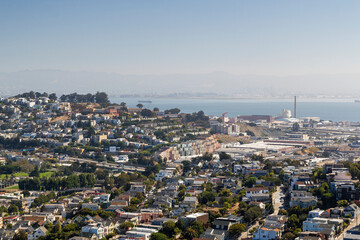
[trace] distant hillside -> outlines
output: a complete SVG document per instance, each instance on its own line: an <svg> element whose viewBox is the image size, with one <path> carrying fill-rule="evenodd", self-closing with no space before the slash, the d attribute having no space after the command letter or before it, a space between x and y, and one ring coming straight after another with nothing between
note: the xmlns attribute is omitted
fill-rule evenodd
<svg viewBox="0 0 360 240"><path fill-rule="evenodd" d="M55 92L59 95L66 93L76 92L81 93L104 91L111 95L117 96L129 94L166 94L179 93L196 94L211 93L220 96L276 97L283 96L290 96L294 94L312 96L325 95L334 97L350 95L359 97L360 85L356 83L360 75L318 75L296 76L271 76L249 75L234 75L222 72L217 72L205 74L138 75L124 75L116 73L91 72L79 71L78 72L55 70L35 70L33 71L24 71L5 73L0 73L0 95L15 95L19 93L32 90L42 92Z"/></svg>

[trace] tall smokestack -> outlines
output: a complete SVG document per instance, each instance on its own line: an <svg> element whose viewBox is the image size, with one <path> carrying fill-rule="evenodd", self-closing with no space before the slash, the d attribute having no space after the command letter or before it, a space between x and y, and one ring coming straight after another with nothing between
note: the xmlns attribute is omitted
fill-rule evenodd
<svg viewBox="0 0 360 240"><path fill-rule="evenodd" d="M297 116L297 111L296 106L297 108L296 96L294 96L294 118L298 117Z"/></svg>

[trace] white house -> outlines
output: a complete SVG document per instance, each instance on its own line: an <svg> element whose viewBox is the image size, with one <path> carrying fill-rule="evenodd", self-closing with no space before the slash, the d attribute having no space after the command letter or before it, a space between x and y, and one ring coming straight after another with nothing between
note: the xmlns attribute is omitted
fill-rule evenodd
<svg viewBox="0 0 360 240"><path fill-rule="evenodd" d="M253 236L253 240L268 240L273 239L280 238L281 234L280 229L274 228L275 229L270 228L262 227L255 232L254 232Z"/></svg>
<svg viewBox="0 0 360 240"><path fill-rule="evenodd" d="M129 161L129 159L128 155L119 155L117 160L115 160L115 162L120 163L125 163Z"/></svg>
<svg viewBox="0 0 360 240"><path fill-rule="evenodd" d="M102 224L100 223L95 223L82 227L81 231L81 235L85 237L90 237L94 234L96 235L98 239L105 237L104 232L104 228Z"/></svg>
<svg viewBox="0 0 360 240"><path fill-rule="evenodd" d="M336 233L337 232L342 230L343 226L343 221L344 220L340 219L322 218L314 217L316 218L308 219L303 222L303 231L306 232L315 232L324 233L327 237L329 239L333 239Z"/></svg>
<svg viewBox="0 0 360 240"><path fill-rule="evenodd" d="M110 201L110 194L104 194L100 195L100 203L106 203Z"/></svg>
<svg viewBox="0 0 360 240"><path fill-rule="evenodd" d="M87 208L93 210L91 211L95 211L99 209L99 205L98 204L90 203L83 203L82 206L82 208Z"/></svg>
<svg viewBox="0 0 360 240"><path fill-rule="evenodd" d="M265 187L255 187L251 188L247 188L245 189L246 191L246 197L249 198L255 195L262 194L267 194L269 193L269 189Z"/></svg>
<svg viewBox="0 0 360 240"><path fill-rule="evenodd" d="M173 170L160 170L158 174L156 174L155 179L157 181L162 181L163 178L169 178L173 177Z"/></svg>
<svg viewBox="0 0 360 240"><path fill-rule="evenodd" d="M42 226L38 228L32 233L28 234L28 240L34 240L42 236L46 236L47 230L45 227Z"/></svg>

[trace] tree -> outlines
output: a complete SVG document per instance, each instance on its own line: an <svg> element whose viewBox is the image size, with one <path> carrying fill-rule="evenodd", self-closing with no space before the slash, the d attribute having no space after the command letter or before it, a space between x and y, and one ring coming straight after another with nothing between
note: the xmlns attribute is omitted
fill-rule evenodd
<svg viewBox="0 0 360 240"><path fill-rule="evenodd" d="M251 156L251 159L254 161L258 161L262 162L264 159L264 157L262 155L254 154Z"/></svg>
<svg viewBox="0 0 360 240"><path fill-rule="evenodd" d="M188 240L192 240L194 238L198 237L199 235L192 227L188 227L190 228L187 228L183 235L184 235L184 237Z"/></svg>
<svg viewBox="0 0 360 240"><path fill-rule="evenodd" d="M15 240L27 240L28 238L27 233L25 231L21 230L16 233L15 234L12 239Z"/></svg>
<svg viewBox="0 0 360 240"><path fill-rule="evenodd" d="M250 207L246 212L245 211L244 218L246 222L251 223L255 220L261 217L262 217L263 213L259 206L252 206L254 207Z"/></svg>
<svg viewBox="0 0 360 240"><path fill-rule="evenodd" d="M136 205L140 204L142 201L136 197L132 197L134 198L131 198L130 203Z"/></svg>
<svg viewBox="0 0 360 240"><path fill-rule="evenodd" d="M329 152L325 150L322 154L323 157L326 158L330 157L330 152Z"/></svg>
<svg viewBox="0 0 360 240"><path fill-rule="evenodd" d="M57 221L57 222L53 228L52 231L54 233L59 233L57 234L61 233L62 229L62 227L59 221Z"/></svg>
<svg viewBox="0 0 360 240"><path fill-rule="evenodd" d="M126 221L122 223L121 223L119 227L120 229L120 231L125 232L134 227L134 224L132 222L128 222Z"/></svg>
<svg viewBox="0 0 360 240"><path fill-rule="evenodd" d="M292 240L296 238L296 235L290 232L286 232L288 233L285 233L282 237L283 240Z"/></svg>
<svg viewBox="0 0 360 240"><path fill-rule="evenodd" d="M114 187L114 178L112 177L106 177L104 183L104 185L105 189L110 190Z"/></svg>
<svg viewBox="0 0 360 240"><path fill-rule="evenodd" d="M183 220L183 219L180 218L176 223L176 225L175 223L176 227L182 231L186 230L185 229L185 224Z"/></svg>
<svg viewBox="0 0 360 240"><path fill-rule="evenodd" d="M161 233L152 233L150 237L150 240L167 240L168 238L165 234Z"/></svg>
<svg viewBox="0 0 360 240"><path fill-rule="evenodd" d="M298 124L297 122L293 124L292 127L292 131L297 132L301 129L300 128L299 122Z"/></svg>
<svg viewBox="0 0 360 240"><path fill-rule="evenodd" d="M183 173L185 173L191 170L191 162L187 160L186 160L182 162L183 166Z"/></svg>
<svg viewBox="0 0 360 240"><path fill-rule="evenodd" d="M159 112L159 108L157 107L156 107L152 110L155 112Z"/></svg>
<svg viewBox="0 0 360 240"><path fill-rule="evenodd" d="M30 192L27 190L25 190L21 193L23 193L24 197L29 197L30 196Z"/></svg>
<svg viewBox="0 0 360 240"><path fill-rule="evenodd" d="M178 108L172 108L174 109L165 110L164 113L167 114L179 114L181 110Z"/></svg>
<svg viewBox="0 0 360 240"><path fill-rule="evenodd" d="M146 117L155 117L155 113L148 109L142 109L142 111L140 113L141 116Z"/></svg>
<svg viewBox="0 0 360 240"><path fill-rule="evenodd" d="M235 237L240 236L243 231L244 233L245 229L245 224L234 224L230 226L229 232L230 236Z"/></svg>
<svg viewBox="0 0 360 240"><path fill-rule="evenodd" d="M120 105L121 106L120 110L123 111L128 111L128 109L125 102L121 102Z"/></svg>
<svg viewBox="0 0 360 240"><path fill-rule="evenodd" d="M140 104L140 103L136 105L138 108L142 109L143 108L143 104Z"/></svg>
<svg viewBox="0 0 360 240"><path fill-rule="evenodd" d="M300 221L297 215L296 214L292 214L289 218L287 224L287 228L291 230L292 231L294 231L299 225L300 227Z"/></svg>
<svg viewBox="0 0 360 240"><path fill-rule="evenodd" d="M103 104L109 104L110 102L108 98L108 95L104 92L97 92L95 95L95 99L96 103Z"/></svg>
<svg viewBox="0 0 360 240"><path fill-rule="evenodd" d="M54 101L57 100L57 95L55 93L52 93L49 95L49 99Z"/></svg>
<svg viewBox="0 0 360 240"><path fill-rule="evenodd" d="M19 209L15 204L11 204L8 209L8 212L11 213L15 213L19 212Z"/></svg>
<svg viewBox="0 0 360 240"><path fill-rule="evenodd" d="M215 201L216 194L210 191L206 191L202 193L199 196L199 203L204 204L208 204L206 203L211 202Z"/></svg>
<svg viewBox="0 0 360 240"><path fill-rule="evenodd" d="M287 216L288 214L286 210L284 209L279 209L278 215L283 215Z"/></svg>
<svg viewBox="0 0 360 240"><path fill-rule="evenodd" d="M240 201L239 204L239 208L238 210L239 214L244 215L244 214L248 208L248 204L246 202L242 201Z"/></svg>
<svg viewBox="0 0 360 240"><path fill-rule="evenodd" d="M172 238L176 233L177 232L179 232L179 229L177 229L175 223L172 221L168 221L164 223L162 228L160 232L166 235L167 235L168 238Z"/></svg>
<svg viewBox="0 0 360 240"><path fill-rule="evenodd" d="M28 175L31 177L40 177L40 172L38 166L35 166L34 170Z"/></svg>
<svg viewBox="0 0 360 240"><path fill-rule="evenodd" d="M347 200L340 200L338 201L337 202L337 206L340 207L347 207L349 204Z"/></svg>
<svg viewBox="0 0 360 240"><path fill-rule="evenodd" d="M230 155L225 153L226 152L221 152L219 155L220 160L231 159L231 156Z"/></svg>
<svg viewBox="0 0 360 240"><path fill-rule="evenodd" d="M191 228L195 230L198 234L198 235L202 235L200 234L204 233L205 229L204 230L204 225L197 221L195 221L191 224Z"/></svg>
<svg viewBox="0 0 360 240"><path fill-rule="evenodd" d="M232 194L229 189L223 189L219 194L220 197L230 197Z"/></svg>
<svg viewBox="0 0 360 240"><path fill-rule="evenodd" d="M257 178L255 177L250 177L244 182L244 186L246 187L250 187L249 188L253 187L256 183Z"/></svg>

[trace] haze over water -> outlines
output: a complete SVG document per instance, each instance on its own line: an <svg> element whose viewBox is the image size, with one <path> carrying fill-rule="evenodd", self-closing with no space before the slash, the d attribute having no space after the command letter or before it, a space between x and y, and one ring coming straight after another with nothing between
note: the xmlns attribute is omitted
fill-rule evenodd
<svg viewBox="0 0 360 240"><path fill-rule="evenodd" d="M292 100L288 99L232 99L213 99L167 98L157 98L151 99L152 104L142 103L145 108L153 109L154 107L158 107L161 111L168 109L177 107L184 113L191 113L203 110L206 114L220 116L223 112L228 112L228 116L233 117L240 115L269 115L276 116L280 115L283 109L289 109L293 112L294 104ZM323 100L299 99L297 103L297 117L320 117L322 120L341 121L360 122L360 103L355 103L353 99L341 99L331 100L327 99ZM140 100L145 100L138 98L111 98L112 102L117 103L126 102L128 107L136 107Z"/></svg>

